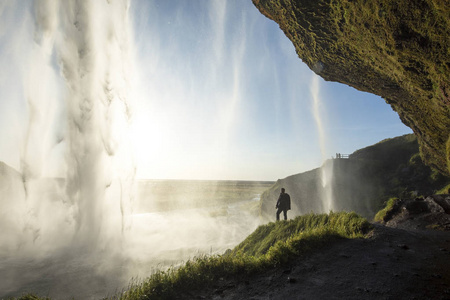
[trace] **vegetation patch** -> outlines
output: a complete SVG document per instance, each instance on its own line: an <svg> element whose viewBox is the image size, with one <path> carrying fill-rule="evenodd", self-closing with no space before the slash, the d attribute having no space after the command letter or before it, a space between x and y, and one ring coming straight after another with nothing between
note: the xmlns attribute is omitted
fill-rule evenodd
<svg viewBox="0 0 450 300"><path fill-rule="evenodd" d="M390 219L392 218L393 214L395 214L398 209L399 206L401 201L397 198L391 198L386 202L386 206L382 209L375 215L374 220L376 222L386 222Z"/></svg>
<svg viewBox="0 0 450 300"><path fill-rule="evenodd" d="M447 185L438 191L437 192L436 194L450 194L450 184Z"/></svg>

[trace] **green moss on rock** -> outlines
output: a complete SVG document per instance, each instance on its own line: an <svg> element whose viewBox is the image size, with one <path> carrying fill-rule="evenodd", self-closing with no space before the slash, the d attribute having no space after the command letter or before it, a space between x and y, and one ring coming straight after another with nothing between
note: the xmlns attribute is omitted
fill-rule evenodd
<svg viewBox="0 0 450 300"><path fill-rule="evenodd" d="M293 43L300 58L315 72L326 80L347 84L359 90L377 94L384 98L399 115L404 124L412 128L418 139L424 161L446 175L450 174L450 9L446 0L400 0L396 1L380 0L368 1L364 0L253 0L254 4L264 15L278 23L286 35Z"/></svg>
<svg viewBox="0 0 450 300"><path fill-rule="evenodd" d="M396 198L390 198L387 202L385 207L381 210L375 215L374 220L376 222L387 222L391 218L393 214L397 212L400 203L400 199Z"/></svg>

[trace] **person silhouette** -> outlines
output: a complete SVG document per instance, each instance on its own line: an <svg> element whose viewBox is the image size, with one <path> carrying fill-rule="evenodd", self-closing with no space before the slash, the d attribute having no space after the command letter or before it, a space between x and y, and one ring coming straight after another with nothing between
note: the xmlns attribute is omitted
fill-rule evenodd
<svg viewBox="0 0 450 300"><path fill-rule="evenodd" d="M287 211L291 209L291 202L289 194L285 193L285 189L283 188L281 188L281 192L279 197L277 201L276 208L277 210L276 215L276 219L278 222L280 214L282 211L284 215L284 220L287 220Z"/></svg>

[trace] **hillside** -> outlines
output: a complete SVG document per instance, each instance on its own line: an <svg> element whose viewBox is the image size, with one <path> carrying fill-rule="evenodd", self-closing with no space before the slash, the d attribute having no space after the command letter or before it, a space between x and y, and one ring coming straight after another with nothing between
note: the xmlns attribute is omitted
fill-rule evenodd
<svg viewBox="0 0 450 300"><path fill-rule="evenodd" d="M382 0L364 1L289 0L252 0L262 14L278 23L281 29L292 42L299 57L316 73L326 80L344 83L357 89L381 96L397 112L403 123L411 128L418 138L422 156L425 162L444 174L450 175L450 51L450 6L447 0L408 0L390 1Z"/></svg>
<svg viewBox="0 0 450 300"><path fill-rule="evenodd" d="M420 158L418 141L413 134L403 136L385 140L371 146L356 151L346 159L334 159L326 161L322 167L306 172L290 176L279 180L269 189L261 195L261 214L270 220L275 220L275 204L282 186L291 195L292 210L287 214L293 216L313 212L326 212L323 201L327 196L327 188L323 187L322 179L323 171L332 173L330 184L333 211L355 211L367 218L372 219L377 211L381 209L385 201L392 197L408 197L412 195L426 195L433 194L450 182L450 178L444 176L424 164Z"/></svg>

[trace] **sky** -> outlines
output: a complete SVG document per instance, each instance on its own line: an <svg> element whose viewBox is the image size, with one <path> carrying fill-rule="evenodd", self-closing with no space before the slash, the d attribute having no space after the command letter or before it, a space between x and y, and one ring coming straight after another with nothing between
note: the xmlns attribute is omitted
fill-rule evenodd
<svg viewBox="0 0 450 300"><path fill-rule="evenodd" d="M347 154L385 139L413 132L402 124L398 116L381 97L358 91L345 85L325 81L315 75L298 57L292 44L275 23L259 13L250 0L189 0L157 0L139 1L131 1L129 16L132 23L131 48L133 52L130 99L131 115L128 131L138 179L150 179L275 180L319 167L323 161L339 153ZM0 97L0 160L18 169L32 109L37 109L44 120L46 115L54 116L45 124L43 136L60 134L65 122L62 80L55 60L47 61L41 69L47 70L33 77L29 75L37 64L43 64L41 58L33 56L34 25L31 7L12 5L12 1L2 0L0 7ZM45 76L50 77L54 85L46 88L55 100L37 108L30 107L25 86ZM40 155L41 163L51 165L55 173L64 156L64 146L59 144Z"/></svg>

